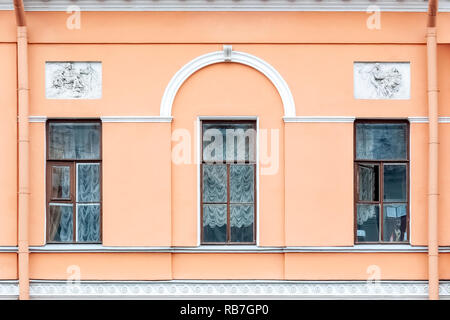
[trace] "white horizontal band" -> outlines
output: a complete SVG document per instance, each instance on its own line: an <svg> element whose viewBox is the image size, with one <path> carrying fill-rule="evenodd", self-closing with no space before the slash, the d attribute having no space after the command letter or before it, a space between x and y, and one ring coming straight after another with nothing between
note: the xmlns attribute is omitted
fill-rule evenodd
<svg viewBox="0 0 450 320"><path fill-rule="evenodd" d="M32 123L45 123L47 121L47 117L45 116L29 116L29 122Z"/></svg>
<svg viewBox="0 0 450 320"><path fill-rule="evenodd" d="M360 245L340 247L268 247L246 246L210 246L188 247L131 247L103 246L100 244L48 244L44 246L32 246L28 249L33 253L39 253L90 252L135 252L158 253L308 253L312 252L317 253L376 253L381 252L392 253L403 252L414 253L418 252L427 253L427 246L398 245L384 244L376 245ZM450 252L450 247L439 247L439 253L446 253Z"/></svg>
<svg viewBox="0 0 450 320"><path fill-rule="evenodd" d="M429 118L427 117L408 117L408 120L412 123L427 123L429 122ZM442 116L441 118L440 116L438 122L441 123L450 123L450 117Z"/></svg>
<svg viewBox="0 0 450 320"><path fill-rule="evenodd" d="M176 0L152 1L144 0L134 0L130 1L120 0L115 0L100 2L93 0L74 1L68 0L51 1L33 0L27 0L24 4L26 11L66 11L71 6L77 5L84 11L367 11L370 5L376 5L382 11L427 12L427 3L415 0L406 0L402 1L388 0L374 2L367 0L353 0L349 1L329 0L324 0L320 2L316 0L289 1L287 0L245 0L241 1L219 0L212 1L204 0L188 0L184 1ZM13 10L13 6L10 0L0 0L0 10ZM440 0L440 11L450 11L450 3L446 0Z"/></svg>
<svg viewBox="0 0 450 320"><path fill-rule="evenodd" d="M143 123L164 122L172 122L172 117L152 116L103 116L105 117L101 117L101 121L105 123Z"/></svg>
<svg viewBox="0 0 450 320"><path fill-rule="evenodd" d="M148 299L222 299L226 298L243 299L361 299L428 299L428 285L426 281L312 281L266 280L179 280L157 281L80 281L76 282L43 280L30 280L30 299L121 299L125 298ZM450 299L450 281L440 281L440 299ZM13 290L9 286L7 290Z"/></svg>
<svg viewBox="0 0 450 320"><path fill-rule="evenodd" d="M294 117L283 117L284 122L289 123L324 123L335 122L350 123L355 121L355 117L349 116L298 116Z"/></svg>

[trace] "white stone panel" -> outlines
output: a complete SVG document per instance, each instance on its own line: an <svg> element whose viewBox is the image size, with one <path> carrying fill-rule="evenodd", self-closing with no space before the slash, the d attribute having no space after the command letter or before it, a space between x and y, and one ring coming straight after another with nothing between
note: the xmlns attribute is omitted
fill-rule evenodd
<svg viewBox="0 0 450 320"><path fill-rule="evenodd" d="M410 99L410 62L354 62L354 95L355 99Z"/></svg>
<svg viewBox="0 0 450 320"><path fill-rule="evenodd" d="M100 99L102 96L102 62L71 62L46 62L45 68L46 80L46 99Z"/></svg>

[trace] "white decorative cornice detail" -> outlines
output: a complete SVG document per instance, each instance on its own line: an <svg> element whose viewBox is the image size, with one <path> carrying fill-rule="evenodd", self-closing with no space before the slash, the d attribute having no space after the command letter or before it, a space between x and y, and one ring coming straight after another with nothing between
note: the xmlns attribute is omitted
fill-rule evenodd
<svg viewBox="0 0 450 320"><path fill-rule="evenodd" d="M152 116L103 116L102 118L101 116L101 121L105 123L144 123L165 122L172 122L172 117Z"/></svg>
<svg viewBox="0 0 450 320"><path fill-rule="evenodd" d="M18 281L14 280L0 280L0 300L14 299L18 299L19 293Z"/></svg>
<svg viewBox="0 0 450 320"><path fill-rule="evenodd" d="M65 0L54 1L32 0L28 0L24 2L25 11L66 11L70 5L77 5L84 11L366 11L370 5L375 5L379 7L381 11L427 12L427 1L409 0L400 1L390 0L380 0L375 2L368 0L354 0L348 1L340 0L323 0L319 2L316 0L291 1L287 0L244 0L240 1L220 0L211 1L205 0L169 0L159 1L137 0L110 0L106 1L88 0L79 1ZM12 0L0 0L0 10L13 10ZM450 2L447 0L441 0L439 6L441 11L450 11Z"/></svg>
<svg viewBox="0 0 450 320"><path fill-rule="evenodd" d="M82 281L78 282L31 280L30 287L30 299L122 299L126 298L149 299L202 299L206 298L269 299L428 299L428 286L426 281L381 281L373 283L362 281L296 281L282 280L278 281L264 280L181 280L159 281ZM443 280L440 284L440 299L450 299L450 283Z"/></svg>
<svg viewBox="0 0 450 320"><path fill-rule="evenodd" d="M47 117L45 116L29 116L29 122L32 123L45 123L47 121Z"/></svg>
<svg viewBox="0 0 450 320"><path fill-rule="evenodd" d="M18 248L17 246L0 246L0 251L1 253L12 252L17 252Z"/></svg>
<svg viewBox="0 0 450 320"><path fill-rule="evenodd" d="M207 66L218 63L229 62L239 63L253 68L257 70L267 77L273 84L281 97L284 109L284 116L289 117L295 117L296 113L295 103L291 92L287 83L274 67L265 61L253 55L247 53L236 51L232 51L231 47L225 46L224 50L205 54L194 59L182 67L173 77L166 88L161 102L160 113L160 117L168 117L172 116L172 108L175 97L182 84L195 72Z"/></svg>
<svg viewBox="0 0 450 320"><path fill-rule="evenodd" d="M352 123L355 121L355 117L347 116L299 116L295 117L283 117L284 122L289 123L326 123L333 122Z"/></svg>

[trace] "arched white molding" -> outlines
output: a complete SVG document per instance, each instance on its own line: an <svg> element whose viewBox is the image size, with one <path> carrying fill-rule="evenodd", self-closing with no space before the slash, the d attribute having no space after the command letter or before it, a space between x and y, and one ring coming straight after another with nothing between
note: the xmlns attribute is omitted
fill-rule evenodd
<svg viewBox="0 0 450 320"><path fill-rule="evenodd" d="M194 59L182 67L173 77L166 88L161 102L160 113L160 117L171 117L173 102L178 91L184 82L195 72L207 66L218 63L227 62L231 62L238 63L249 66L257 70L266 76L273 84L281 97L284 109L284 117L296 117L296 112L295 103L289 87L278 71L265 61L253 55L242 52L232 51L230 46L225 45L223 51L217 51L200 56Z"/></svg>

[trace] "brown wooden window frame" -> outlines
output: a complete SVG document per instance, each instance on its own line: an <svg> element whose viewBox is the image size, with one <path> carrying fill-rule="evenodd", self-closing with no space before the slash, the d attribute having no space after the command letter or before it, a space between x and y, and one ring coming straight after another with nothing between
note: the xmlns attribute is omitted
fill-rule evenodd
<svg viewBox="0 0 450 320"><path fill-rule="evenodd" d="M102 204L103 196L102 169L102 122L98 119L48 119L46 122L46 242L50 244L101 244L102 240L103 202ZM77 182L76 170L77 164L87 164L99 164L100 198L98 202L100 206L99 229L100 234L99 236L100 240L96 242L77 241L77 207L76 180ZM99 158L97 159L82 160L74 159L52 159L50 156L50 125L53 123L65 123L70 124L95 123L99 124ZM50 203L65 204L71 204L73 209L72 211L73 227L72 241L58 241L50 240ZM57 166L70 166L70 200L52 198L52 167Z"/></svg>
<svg viewBox="0 0 450 320"><path fill-rule="evenodd" d="M257 157L256 154L257 150L256 145L256 138L253 146L248 146L254 148L254 153L255 157L254 161L228 161L224 160L219 162L208 162L203 159L203 124L251 124L254 131L257 132L257 124L256 120L230 120L224 119L222 120L200 120L200 130L201 134L200 139L200 151L201 155L200 172L200 209L201 213L200 217L201 233L201 245L256 245L256 240L257 204L257 188L256 184L257 168L256 161ZM203 209L203 165L205 164L212 165L210 164L227 165L227 202L213 203L209 202L204 204L227 204L227 223L226 242L204 242ZM230 205L232 204L230 201L230 164L253 164L254 175L253 188L254 195L253 204L254 208L253 217L253 241L249 242L232 242L231 239L230 210Z"/></svg>
<svg viewBox="0 0 450 320"><path fill-rule="evenodd" d="M354 140L354 213L354 240L355 244L382 244L386 245L393 244L406 244L410 243L410 124L408 120L398 119L356 119L354 123ZM357 147L357 124L406 124L405 134L406 152L406 159L396 160L382 160L358 159L356 147ZM384 213L384 204L396 204L405 203L404 201L400 202L384 201L384 165L389 164L394 165L398 164L406 166L406 224L405 231L408 238L404 241L383 241L384 231L383 227ZM358 241L357 230L357 204L378 204L380 208L379 211L379 241ZM358 167L362 164L374 164L379 166L379 180L378 201L359 201L359 184Z"/></svg>

